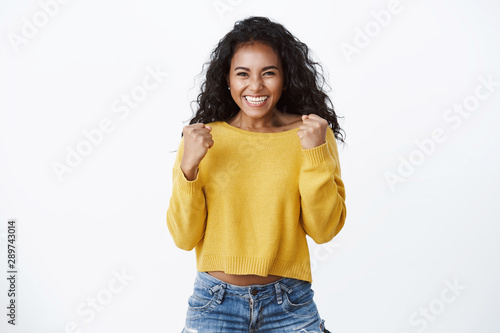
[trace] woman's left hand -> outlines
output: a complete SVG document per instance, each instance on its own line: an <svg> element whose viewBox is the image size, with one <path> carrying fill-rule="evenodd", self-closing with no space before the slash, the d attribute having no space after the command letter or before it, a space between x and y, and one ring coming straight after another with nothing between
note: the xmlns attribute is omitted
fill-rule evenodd
<svg viewBox="0 0 500 333"><path fill-rule="evenodd" d="M307 149L314 148L321 145L326 142L326 134L328 123L326 120L315 114L310 114L308 115L302 115L302 119L303 123L299 128L297 132L303 149Z"/></svg>

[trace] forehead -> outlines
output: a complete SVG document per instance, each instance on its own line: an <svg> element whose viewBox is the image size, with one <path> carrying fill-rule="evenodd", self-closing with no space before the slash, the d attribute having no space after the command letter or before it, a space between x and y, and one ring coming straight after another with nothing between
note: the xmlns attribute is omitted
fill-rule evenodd
<svg viewBox="0 0 500 333"><path fill-rule="evenodd" d="M231 67L242 65L251 66L252 64L257 65L264 65L262 66L272 65L279 66L281 63L279 57L270 46L259 42L253 42L251 43L246 43L238 46L231 60Z"/></svg>

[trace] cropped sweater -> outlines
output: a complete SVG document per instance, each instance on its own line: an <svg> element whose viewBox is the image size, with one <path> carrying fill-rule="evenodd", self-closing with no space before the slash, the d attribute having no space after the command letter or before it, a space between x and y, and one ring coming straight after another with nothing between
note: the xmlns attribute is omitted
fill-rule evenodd
<svg viewBox="0 0 500 333"><path fill-rule="evenodd" d="M172 192L166 216L169 231L177 247L189 251L195 248L198 271L223 271L230 274L253 274L262 276L273 275L298 279L312 282L311 267L306 235L310 236L318 244L325 243L333 239L343 227L346 217L345 190L342 180L336 141L332 129L327 127L326 142L319 146L309 149L302 148L297 132L299 128L273 133L263 133L244 130L222 121L208 123L212 128L211 134L214 143L200 163L195 180L188 181L180 167L184 145L182 136L173 167L172 182Z"/></svg>

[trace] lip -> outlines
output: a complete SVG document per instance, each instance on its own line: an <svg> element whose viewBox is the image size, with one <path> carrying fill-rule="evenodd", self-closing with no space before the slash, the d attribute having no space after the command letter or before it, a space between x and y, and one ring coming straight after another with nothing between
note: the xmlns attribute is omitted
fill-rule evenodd
<svg viewBox="0 0 500 333"><path fill-rule="evenodd" d="M269 99L270 96L267 95L244 95L243 98L246 104L251 107L261 107L265 105ZM255 97L265 97L267 96L267 98L264 102L257 104L253 104L249 102L246 98L246 96Z"/></svg>

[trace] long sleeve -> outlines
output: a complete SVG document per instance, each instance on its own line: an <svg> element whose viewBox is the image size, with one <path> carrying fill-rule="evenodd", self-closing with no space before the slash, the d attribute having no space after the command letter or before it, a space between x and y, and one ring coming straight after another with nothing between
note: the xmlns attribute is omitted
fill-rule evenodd
<svg viewBox="0 0 500 333"><path fill-rule="evenodd" d="M300 219L305 231L316 243L320 244L325 243L333 239L340 231L343 227L346 218L345 189L342 181L336 141L332 130L328 127L325 143L314 148L302 150L304 154L304 162L300 171L299 182L299 187L301 206L301 212Z"/></svg>
<svg viewBox="0 0 500 333"><path fill-rule="evenodd" d="M187 180L180 166L183 154L184 144L184 139L182 137L176 157L172 172L172 193L169 206L167 212L167 225L170 233L177 247L189 251L193 249L203 237L205 232L207 213L205 195L201 187L201 183L198 170L197 178L192 181Z"/></svg>

